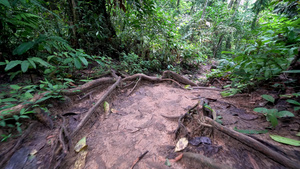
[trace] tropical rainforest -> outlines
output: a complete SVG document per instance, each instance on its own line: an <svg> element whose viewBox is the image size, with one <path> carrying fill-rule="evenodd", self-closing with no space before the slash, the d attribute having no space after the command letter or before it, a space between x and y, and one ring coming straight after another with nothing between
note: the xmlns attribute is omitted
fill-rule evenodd
<svg viewBox="0 0 300 169"><path fill-rule="evenodd" d="M91 93L84 91L85 96L79 96L79 91L84 89L79 87L94 83L100 78L101 83L109 84L114 88L128 80L136 82L128 96L132 94L141 79L151 80L157 82L168 80L176 84L181 83L185 84L182 89L191 90L194 85L206 87L218 87L222 97L232 97L249 93L263 87L270 91L275 90L278 94L260 93L264 101L269 102L252 111L261 113L272 129L279 125L278 119L282 117L298 118L300 107L300 76L300 29L299 0L134 0L51 0L0 0L0 135L1 144L16 140L20 137L24 140L24 135L29 127L34 121L40 121L51 129L58 128L64 138L58 138L65 156L72 137L76 135L79 128L68 134L66 127L55 127L55 121L64 120L63 116L48 111L55 107L54 100L60 103L70 99L68 96L78 94L79 98L90 97ZM292 109L282 111L274 106L283 99ZM51 159L49 166L56 169L61 163L54 164L55 160ZM114 77L104 82L103 78L110 74ZM298 122L297 134L299 139L300 127ZM9 160L5 159L0 163L0 167ZM112 105L105 101L104 108ZM214 120L219 122L216 115L212 115ZM300 146L300 141L296 141L295 145ZM5 151L1 151L5 155L9 153ZM11 152L17 151L12 147ZM118 77L125 77L121 81ZM84 123L77 125L82 127ZM196 75L202 73L201 77Z"/></svg>

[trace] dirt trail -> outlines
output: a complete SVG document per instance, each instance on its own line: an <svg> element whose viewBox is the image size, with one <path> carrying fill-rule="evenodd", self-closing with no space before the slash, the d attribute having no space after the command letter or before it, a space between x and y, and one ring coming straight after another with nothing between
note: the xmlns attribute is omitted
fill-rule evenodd
<svg viewBox="0 0 300 169"><path fill-rule="evenodd" d="M267 126L263 116L259 116L251 112L253 105L249 104L251 97L240 97L224 100L218 91L208 90L185 90L166 83L155 84L143 83L128 97L128 91L121 91L118 95L111 99L110 106L115 111L106 118L105 115L97 116L93 123L90 127L85 128L80 137L87 136L88 152L85 169L104 168L130 168L135 160L142 154L147 151L149 152L137 164L134 169L159 168L170 168L165 165L166 158L173 158L180 154L173 151L178 140L174 140L174 134L171 133L179 126L177 122L163 117L160 115L173 116L182 115L198 102L199 97L218 100L218 102L211 103L212 108L216 110L218 115L222 116L223 124L231 128L254 129L258 130ZM278 168L282 166L236 140L231 138L224 134L216 131L211 139L213 145L203 145L196 147L190 145L185 151L200 153L212 158L223 164L236 168L267 168L273 167ZM186 168L199 168L200 165L188 159L184 159L179 162L171 162L171 168L181 169ZM61 166L70 166L72 169L76 158L75 154L70 154L67 162ZM86 107L84 102L78 105L78 110L82 110L81 106ZM102 94L95 94L94 99L96 100ZM265 136L257 135L259 139ZM195 136L202 136L200 132ZM239 107L234 106L234 104L239 105Z"/></svg>
<svg viewBox="0 0 300 169"><path fill-rule="evenodd" d="M112 102L112 106L111 108L116 110L116 112L109 115L109 117L101 122L96 123L87 135L88 152L86 168L130 168L132 164L140 155L146 151L149 151L145 157L134 167L136 168L167 168L162 160L171 152L174 151L175 140L173 134L169 134L177 128L177 122L168 120L161 116L162 115L174 116L183 114L190 108L188 107L196 104L198 100L191 100L196 96L189 91L172 87L171 85L165 84L154 85L150 84L147 84L140 87L128 97L125 92L117 97L119 98ZM179 164L174 164L174 168L185 168Z"/></svg>
<svg viewBox="0 0 300 169"><path fill-rule="evenodd" d="M179 122L160 116L176 116L184 114L192 107L197 104L200 97L210 99L210 106L216 111L218 116L222 116L222 121L224 125L230 128L263 130L270 125L262 114L256 114L252 111L255 106L257 99L256 95L260 96L260 93L251 93L252 97L245 95L241 97L235 97L226 99L222 98L219 91L202 89L186 90L168 82L152 84L154 83L140 82L137 88L128 96L131 90L119 89L106 100L109 104L112 111L111 115L105 115L101 105L84 127L73 139L71 148L68 154L60 165L60 168L74 168L75 161L80 157L72 150L78 140L85 136L87 137L87 149L88 153L85 161L85 169L126 169L131 168L135 160L148 150L148 152L134 167L134 169L152 169L168 168L180 169L203 168L213 168L210 166L205 166L193 159L184 157L179 162L171 162L170 168L165 163L167 159L173 159L178 156L181 152L174 153L175 146L178 139L175 140L173 131L177 128ZM183 152L191 152L204 155L222 165L231 168L239 168L243 169L252 168L286 168L257 151L219 131L215 130L210 137L198 129L197 123L186 124L189 134L189 139L199 136L207 136L211 140L211 144L201 144L198 146L189 145ZM42 126L38 126L30 138L28 138L21 149L17 153L22 151L25 154L33 150L37 150L36 158L30 162L27 163L25 168L47 168L47 163L51 157L49 152L53 151L55 139L58 130L49 130L48 134ZM71 107L62 107L60 114L71 112L72 115L65 116L68 124L66 125L70 129L74 129L82 119L84 115L103 94L106 90L105 85L98 89L94 89L90 96L80 101L76 95L74 101ZM257 139L261 140L271 148L284 155L294 159L299 159L299 155L300 149L290 146L285 146L270 140L268 134L253 135ZM281 128L272 132L285 133L290 136L288 128Z"/></svg>

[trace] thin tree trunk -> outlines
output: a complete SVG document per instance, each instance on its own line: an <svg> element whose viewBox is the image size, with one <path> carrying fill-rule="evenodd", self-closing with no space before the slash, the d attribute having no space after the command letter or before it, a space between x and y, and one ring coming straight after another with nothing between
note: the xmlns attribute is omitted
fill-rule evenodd
<svg viewBox="0 0 300 169"><path fill-rule="evenodd" d="M215 46L213 58L216 58L218 52L221 45L222 45L223 37L224 39L224 34L222 34L219 39L217 46Z"/></svg>
<svg viewBox="0 0 300 169"><path fill-rule="evenodd" d="M72 35L73 35L71 39L71 44L74 48L78 48L78 40L76 27L77 23L76 14L76 5L74 0L68 0L69 8L68 12L70 17L70 21L69 23L72 30Z"/></svg>
<svg viewBox="0 0 300 169"><path fill-rule="evenodd" d="M201 20L204 19L205 15L206 7L207 9L208 0L206 0L203 10L201 17L200 21Z"/></svg>
<svg viewBox="0 0 300 169"><path fill-rule="evenodd" d="M228 5L228 9L230 9L232 7L234 0L230 0L230 1Z"/></svg>
<svg viewBox="0 0 300 169"><path fill-rule="evenodd" d="M235 10L231 18L230 24L232 24L234 18L238 10L240 2L240 0L235 1L238 2L233 6L235 6Z"/></svg>
<svg viewBox="0 0 300 169"><path fill-rule="evenodd" d="M177 0L177 8L179 8L180 2L180 0Z"/></svg>

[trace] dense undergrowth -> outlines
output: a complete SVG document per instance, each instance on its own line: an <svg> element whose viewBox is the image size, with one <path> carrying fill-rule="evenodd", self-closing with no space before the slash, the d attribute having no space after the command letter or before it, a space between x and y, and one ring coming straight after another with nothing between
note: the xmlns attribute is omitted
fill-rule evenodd
<svg viewBox="0 0 300 169"><path fill-rule="evenodd" d="M0 32L0 61L1 81L0 110L12 107L30 99L37 93L51 91L43 99L36 102L33 107L22 110L20 114L7 119L0 115L0 126L7 129L8 133L2 133L2 141L8 138L11 132L17 129L20 133L23 120L29 118L34 107L41 107L47 111L47 105L39 104L48 99L61 99L60 90L91 80L112 69L127 74L158 72L168 69L180 73L182 69L196 68L204 64L209 64L211 59L217 60L217 69L213 69L207 78L226 78L232 81L231 85L225 86L229 89L222 94L229 97L263 81L267 81L282 74L285 79L284 83L299 90L299 79L297 75L299 71L299 28L300 22L297 1L277 1L259 0L254 2L247 0L242 5L240 0L232 0L228 3L224 1L215 0L187 1L157 1L153 0L133 1L106 0L90 1L66 1L18 0L14 1L2 0L0 4ZM88 70L93 73L83 74L83 70Z"/></svg>

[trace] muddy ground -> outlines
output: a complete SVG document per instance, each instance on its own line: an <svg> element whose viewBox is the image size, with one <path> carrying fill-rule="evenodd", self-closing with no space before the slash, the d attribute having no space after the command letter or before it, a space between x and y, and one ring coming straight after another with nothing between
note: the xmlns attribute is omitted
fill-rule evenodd
<svg viewBox="0 0 300 169"><path fill-rule="evenodd" d="M70 151L57 168L76 168L75 164L80 156L73 149L74 145L83 137L87 137L87 153L80 168L93 169L100 169L131 168L138 157L147 152L143 158L135 164L134 169L161 168L188 169L195 168L212 168L211 166L202 164L192 158L184 156L179 161L171 160L177 157L183 152L191 152L204 155L225 168L255 169L262 168L288 168L274 161L265 155L249 146L215 129L211 135L201 132L197 132L197 124L186 122L189 133L187 137L191 140L196 137L205 136L211 140L211 144L202 143L198 146L189 145L183 151L174 152L175 146L179 138L175 139L174 131L178 125L178 121L161 116L180 116L197 104L200 98L206 98L211 100L210 105L221 118L223 125L231 129L237 128L242 129L264 130L270 126L263 114L253 112L253 108L259 106L264 100L259 96L269 91L258 90L249 94L226 98L221 97L220 92L216 90L196 89L191 90L180 88L176 85L169 82L157 83L141 82L133 92L129 95L131 88L125 89L118 89L106 100L110 106L110 114L105 114L102 106L98 109L80 132L75 136L70 144ZM16 162L13 157L4 168L48 168L51 157L59 130L58 126L51 130L39 123L24 141L20 149L16 151L15 156L20 156ZM269 134L277 134L296 139L295 133L299 132L300 122L299 115L294 118L279 121L279 125L274 129L268 129L268 133L251 135L254 138L275 151L295 161L300 160L300 148L281 144L270 139ZM81 100L76 95L71 103L52 108L51 111L65 116L69 132L72 132L86 113L108 88L102 87L94 90L89 96ZM5 148L14 144L17 139L1 144L1 157L5 157ZM56 124L63 123L58 117L54 122ZM288 104L284 104L285 108L290 108Z"/></svg>

